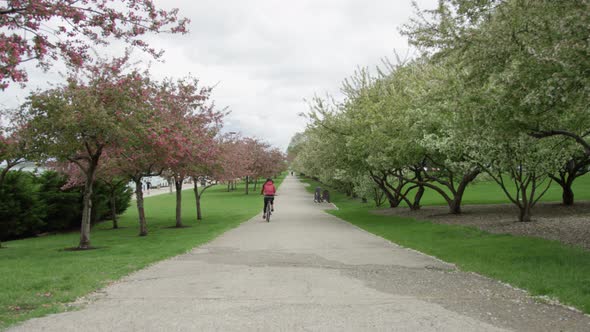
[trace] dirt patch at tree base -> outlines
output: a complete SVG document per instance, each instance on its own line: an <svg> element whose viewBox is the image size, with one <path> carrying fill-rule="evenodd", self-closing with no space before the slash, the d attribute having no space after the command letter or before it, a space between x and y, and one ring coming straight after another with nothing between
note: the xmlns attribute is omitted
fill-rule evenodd
<svg viewBox="0 0 590 332"><path fill-rule="evenodd" d="M564 206L558 203L540 203L535 206L531 222L518 222L518 209L513 204L467 205L463 206L461 215L448 214L448 206L426 206L417 211L411 211L406 208L385 209L372 211L373 214L415 218L416 220L429 221L440 224L473 226L491 233L502 234L509 234L521 236L530 236L559 241L565 244L580 246L590 251L590 202L579 202L572 206Z"/></svg>

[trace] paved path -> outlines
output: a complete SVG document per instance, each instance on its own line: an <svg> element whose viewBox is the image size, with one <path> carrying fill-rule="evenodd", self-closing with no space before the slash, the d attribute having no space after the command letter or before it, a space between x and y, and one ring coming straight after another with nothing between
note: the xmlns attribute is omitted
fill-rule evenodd
<svg viewBox="0 0 590 332"><path fill-rule="evenodd" d="M590 318L560 307L536 303L524 293L479 276L457 271L453 266L413 251L405 249L363 231L324 212L320 206L313 203L311 195L306 193L302 184L292 177L287 177L277 197L277 210L270 223L263 222L260 216L223 235L205 246L142 270L105 289L90 299L84 309L31 320L12 331L241 331L254 330L277 331L484 331L586 331L590 330Z"/></svg>

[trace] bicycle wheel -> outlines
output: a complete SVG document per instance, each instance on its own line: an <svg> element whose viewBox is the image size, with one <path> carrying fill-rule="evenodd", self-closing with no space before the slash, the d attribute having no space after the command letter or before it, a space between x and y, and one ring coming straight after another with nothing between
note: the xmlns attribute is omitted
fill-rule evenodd
<svg viewBox="0 0 590 332"><path fill-rule="evenodd" d="M266 209L265 214L266 218L265 218L267 222L270 222L271 210L270 205L269 203Z"/></svg>

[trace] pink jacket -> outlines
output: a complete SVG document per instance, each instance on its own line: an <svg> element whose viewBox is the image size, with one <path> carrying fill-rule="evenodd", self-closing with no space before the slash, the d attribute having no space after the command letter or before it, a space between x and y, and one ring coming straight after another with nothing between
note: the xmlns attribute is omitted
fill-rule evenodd
<svg viewBox="0 0 590 332"><path fill-rule="evenodd" d="M262 194L266 196L274 196L276 192L276 189L273 182L267 181L263 186L262 190Z"/></svg>

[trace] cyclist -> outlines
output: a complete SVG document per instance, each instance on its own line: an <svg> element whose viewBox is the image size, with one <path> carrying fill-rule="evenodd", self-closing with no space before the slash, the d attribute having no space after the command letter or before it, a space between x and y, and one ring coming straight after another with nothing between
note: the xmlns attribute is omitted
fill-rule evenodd
<svg viewBox="0 0 590 332"><path fill-rule="evenodd" d="M276 188L272 179L268 178L262 187L261 195L264 195L263 219L265 219L265 212L268 205L270 202L271 210L272 211L274 211L274 197L276 192Z"/></svg>

